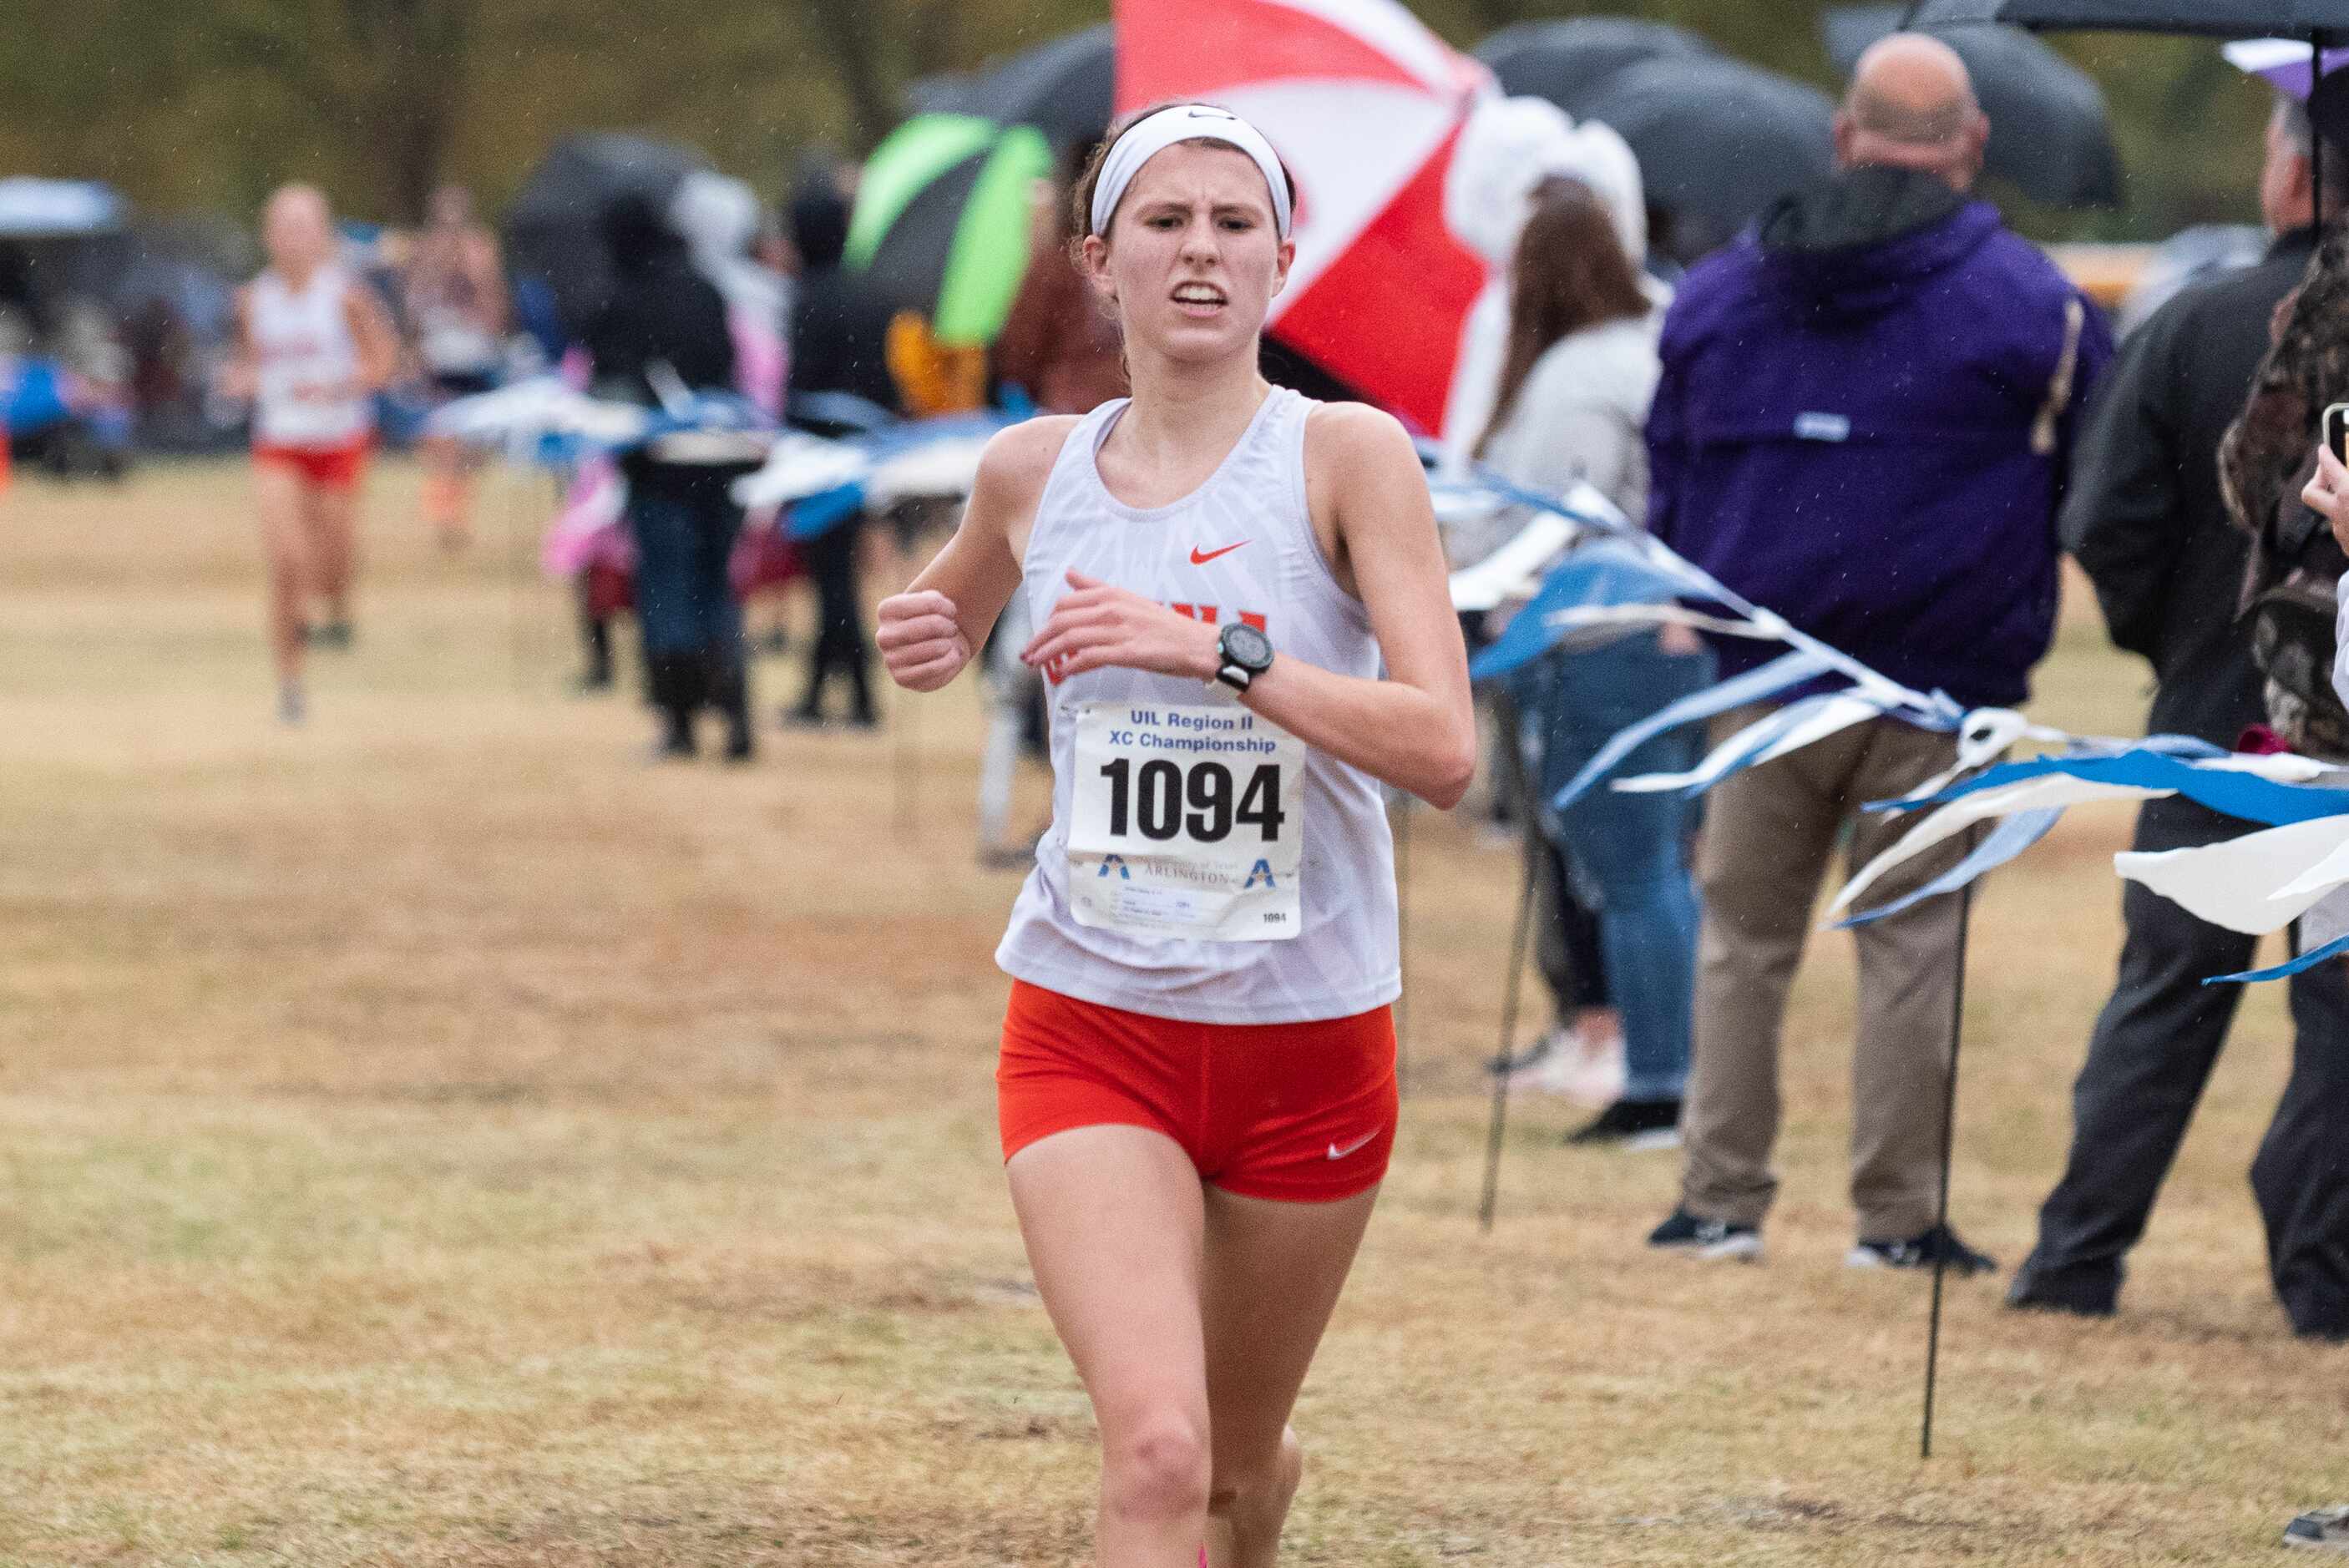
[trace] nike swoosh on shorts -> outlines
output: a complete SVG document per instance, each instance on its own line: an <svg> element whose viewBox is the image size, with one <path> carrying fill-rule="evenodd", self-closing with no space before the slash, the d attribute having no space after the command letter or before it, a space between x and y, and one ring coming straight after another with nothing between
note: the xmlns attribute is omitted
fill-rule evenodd
<svg viewBox="0 0 2349 1568"><path fill-rule="evenodd" d="M1378 1134L1374 1131L1342 1148L1333 1142L1328 1148L1327 1158L1331 1161L1341 1160L1361 1150L1375 1140Z"/></svg>

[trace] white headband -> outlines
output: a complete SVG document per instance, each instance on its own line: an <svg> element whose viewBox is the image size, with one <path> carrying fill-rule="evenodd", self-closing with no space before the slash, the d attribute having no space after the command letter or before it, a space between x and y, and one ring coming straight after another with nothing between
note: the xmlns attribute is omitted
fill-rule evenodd
<svg viewBox="0 0 2349 1568"><path fill-rule="evenodd" d="M1206 139L1223 143L1249 156L1257 165L1268 186L1278 234L1284 241L1291 235L1292 213L1287 176L1272 146L1257 129L1226 109L1191 103L1169 108L1136 122L1118 139L1103 160L1092 202L1091 233L1102 236L1130 184L1149 159L1168 147L1187 140Z"/></svg>

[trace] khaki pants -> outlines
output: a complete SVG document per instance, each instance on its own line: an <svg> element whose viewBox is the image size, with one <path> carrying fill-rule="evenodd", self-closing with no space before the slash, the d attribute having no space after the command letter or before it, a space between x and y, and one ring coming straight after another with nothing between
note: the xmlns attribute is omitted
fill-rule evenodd
<svg viewBox="0 0 2349 1568"><path fill-rule="evenodd" d="M1703 900L1691 1082L1682 1123L1687 1149L1682 1205L1700 1218L1760 1224L1778 1189L1771 1160L1782 1117L1779 1050L1786 995L1816 914L1822 878L1847 823L1853 825L1847 864L1856 872L1914 825L1915 814L1864 813L1862 806L1905 793L1954 761L1955 739L1889 720L1872 721L1732 777L1711 794L1699 867ZM1851 1193L1862 1239L1905 1239L1923 1233L1935 1222L1961 900L1947 895L1857 929L1859 1003L1853 1074ZM1953 866L1973 841L1966 833L1902 865L1868 891L1862 908L1887 903ZM1764 717L1766 706L1727 714L1718 723L1723 734Z"/></svg>

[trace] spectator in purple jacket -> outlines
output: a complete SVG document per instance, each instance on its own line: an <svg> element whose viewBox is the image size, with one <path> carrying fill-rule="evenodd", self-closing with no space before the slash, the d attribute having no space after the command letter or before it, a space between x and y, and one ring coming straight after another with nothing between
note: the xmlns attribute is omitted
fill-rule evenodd
<svg viewBox="0 0 2349 1568"><path fill-rule="evenodd" d="M2094 306L1988 205L1968 199L1989 131L1961 61L1945 45L1918 35L1894 35L1863 57L1836 125L1839 170L1831 181L1776 206L1749 235L1690 273L1663 327L1661 377L1649 428L1651 531L1732 588L1901 682L1972 706L2017 704L2053 636L2058 586L2055 518L2069 444L2089 391L2111 356L2110 335ZM1847 831L1855 868L1884 850L1904 826L1859 808L1903 793L1954 761L1954 738L1883 718L1737 775L1713 793L1699 871L1703 900L1682 1202L1650 1243L1712 1258L1758 1258L1780 1120L1779 1046L1785 1005L1828 860ZM1859 1001L1853 1082L1854 1266L1917 1267L1944 1257L1961 1274L1996 1267L1935 1220L1960 907L1946 897L1858 929ZM1950 868L1967 846L1955 841L1907 863L1877 892L1889 901ZM1771 649L1723 640L1724 675L1758 663ZM1743 727L1767 710L1748 707L1723 721Z"/></svg>

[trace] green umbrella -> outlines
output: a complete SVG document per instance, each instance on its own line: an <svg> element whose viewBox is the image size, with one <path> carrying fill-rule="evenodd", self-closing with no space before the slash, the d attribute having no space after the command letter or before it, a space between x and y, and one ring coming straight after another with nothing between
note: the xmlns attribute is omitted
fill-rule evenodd
<svg viewBox="0 0 2349 1568"><path fill-rule="evenodd" d="M865 166L845 251L848 266L865 273L898 306L926 315L939 343L964 346L989 344L1001 332L1029 259L1033 182L1051 176L1054 160L1047 137L1031 126L1003 127L974 116L932 114L910 119L882 143Z"/></svg>

